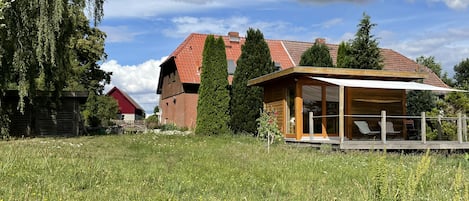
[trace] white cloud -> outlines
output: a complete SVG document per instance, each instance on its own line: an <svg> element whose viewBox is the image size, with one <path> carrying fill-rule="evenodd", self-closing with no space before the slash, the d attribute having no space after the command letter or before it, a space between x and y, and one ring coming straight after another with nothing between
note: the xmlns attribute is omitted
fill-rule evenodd
<svg viewBox="0 0 469 201"><path fill-rule="evenodd" d="M195 17L186 16L182 17L172 18L173 26L162 31L167 37L185 37L191 33L207 33L225 35L231 31L236 31L243 35L249 27L250 28L261 29L265 36L269 36L273 38L288 38L289 34L292 34L304 31L305 29L301 27L296 27L287 22L281 21L252 21L250 18L241 16L227 18Z"/></svg>
<svg viewBox="0 0 469 201"><path fill-rule="evenodd" d="M244 17L234 17L226 19L206 18L199 18L193 17L186 16L182 17L177 17L172 19L174 26L170 28L163 31L166 36L171 37L184 37L192 33L202 33L225 34L231 31L239 31L240 29L245 30L245 27L248 26L249 22L248 18Z"/></svg>
<svg viewBox="0 0 469 201"><path fill-rule="evenodd" d="M105 32L107 36L106 41L107 42L113 43L124 42L131 42L134 40L135 36L141 35L142 33L130 31L127 26L100 26L99 28Z"/></svg>
<svg viewBox="0 0 469 201"><path fill-rule="evenodd" d="M429 0L427 1L431 3L434 2L443 2L450 8L456 10L465 10L469 5L469 0Z"/></svg>
<svg viewBox="0 0 469 201"><path fill-rule="evenodd" d="M329 28L335 25L339 24L343 22L343 19L339 18L336 18L329 20L323 23L322 22L322 27L325 28Z"/></svg>
<svg viewBox="0 0 469 201"><path fill-rule="evenodd" d="M372 1L374 0L298 0L299 2L308 3L315 3L319 4L334 3L342 2L349 3L359 3L357 4L367 3Z"/></svg>
<svg viewBox="0 0 469 201"><path fill-rule="evenodd" d="M392 41L385 41L385 47L393 49L405 55L410 59L414 59L419 56L434 56L436 60L442 64L442 69L452 75L453 75L453 67L464 59L469 57L469 49L467 45L469 45L469 39L468 28L450 28L439 31L441 32L424 33L404 39L406 40Z"/></svg>
<svg viewBox="0 0 469 201"><path fill-rule="evenodd" d="M453 9L460 10L465 9L467 8L469 4L469 0L444 0L444 1L448 7L449 7Z"/></svg>
<svg viewBox="0 0 469 201"><path fill-rule="evenodd" d="M159 102L159 98L156 94L156 90L158 82L160 70L159 65L168 57L163 57L158 60L148 60L141 64L135 65L123 65L119 64L117 60L111 60L106 62L101 65L101 69L108 72L113 72L110 85L107 85L105 91L109 90L115 86L129 94L133 99L145 109L146 113L152 113L153 109Z"/></svg>
<svg viewBox="0 0 469 201"><path fill-rule="evenodd" d="M110 0L105 3L104 8L105 18L122 18L129 17L140 18L171 14L191 13L196 12L204 11L211 9L229 8L263 4L269 2L279 2L279 0L258 0L254 1L250 0L156 0L141 0L137 1L131 0ZM283 1L287 0L280 0Z"/></svg>

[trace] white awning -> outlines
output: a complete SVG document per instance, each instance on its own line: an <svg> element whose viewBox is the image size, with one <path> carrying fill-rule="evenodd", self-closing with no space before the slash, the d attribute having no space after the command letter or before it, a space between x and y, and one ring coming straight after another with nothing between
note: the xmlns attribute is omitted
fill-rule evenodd
<svg viewBox="0 0 469 201"><path fill-rule="evenodd" d="M361 88L369 88L390 89L394 89L417 90L441 91L452 91L467 92L463 90L452 89L450 88L438 87L431 85L414 82L396 81L371 80L347 79L331 78L317 77L310 77L313 79L329 83L340 86L352 87Z"/></svg>

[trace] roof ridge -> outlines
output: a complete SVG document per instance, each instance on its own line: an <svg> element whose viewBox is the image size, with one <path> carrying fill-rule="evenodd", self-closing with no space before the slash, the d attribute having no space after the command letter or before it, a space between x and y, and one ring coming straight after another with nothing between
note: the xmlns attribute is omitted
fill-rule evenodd
<svg viewBox="0 0 469 201"><path fill-rule="evenodd" d="M126 99L128 99L129 103L130 101L132 105L133 104L136 108L141 110L144 111L144 109L131 97L124 91L120 90L117 86L115 86L107 93L109 94L114 90L116 90L123 94Z"/></svg>

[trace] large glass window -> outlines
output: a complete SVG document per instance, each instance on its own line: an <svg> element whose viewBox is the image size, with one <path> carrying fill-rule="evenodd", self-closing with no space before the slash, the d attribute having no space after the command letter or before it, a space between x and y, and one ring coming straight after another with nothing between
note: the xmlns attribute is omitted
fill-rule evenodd
<svg viewBox="0 0 469 201"><path fill-rule="evenodd" d="M339 104L339 87L337 86L330 86L326 87L326 107L327 107L326 111L327 117L327 121L326 130L328 134L338 134L338 124Z"/></svg>
<svg viewBox="0 0 469 201"><path fill-rule="evenodd" d="M291 134L294 133L295 133L295 126L296 122L295 117L295 104L294 106L296 93L295 91L295 87L293 86L292 86L287 89L287 100L286 123L287 127L286 128L286 132Z"/></svg>
<svg viewBox="0 0 469 201"><path fill-rule="evenodd" d="M321 125L322 107L322 86L316 86L306 85L302 87L303 107L303 133L321 133L322 131Z"/></svg>
<svg viewBox="0 0 469 201"><path fill-rule="evenodd" d="M322 134L324 126L326 133L331 134L336 134L338 133L339 93L339 87L335 86L320 86L306 85L302 87L303 107L303 133L314 134Z"/></svg>

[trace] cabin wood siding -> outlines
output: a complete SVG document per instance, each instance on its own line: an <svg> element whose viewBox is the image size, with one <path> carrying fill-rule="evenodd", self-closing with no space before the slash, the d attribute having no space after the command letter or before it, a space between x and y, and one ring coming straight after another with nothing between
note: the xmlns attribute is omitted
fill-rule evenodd
<svg viewBox="0 0 469 201"><path fill-rule="evenodd" d="M285 120L286 112L286 89L282 86L275 85L271 85L271 86L265 88L264 91L264 98L265 108L269 110L272 109L276 112L277 123L281 132L284 133L286 132L286 124Z"/></svg>
<svg viewBox="0 0 469 201"><path fill-rule="evenodd" d="M45 135L73 136L80 135L84 127L80 111L80 105L86 101L86 96L74 97L65 97L60 98L60 103L56 105L52 103L45 97L37 97L35 100L35 105L26 104L23 115L19 110L16 110L16 105L18 100L17 95L13 93L9 93L7 97L5 106L10 109L10 136L47 136ZM27 102L30 100L24 100Z"/></svg>

